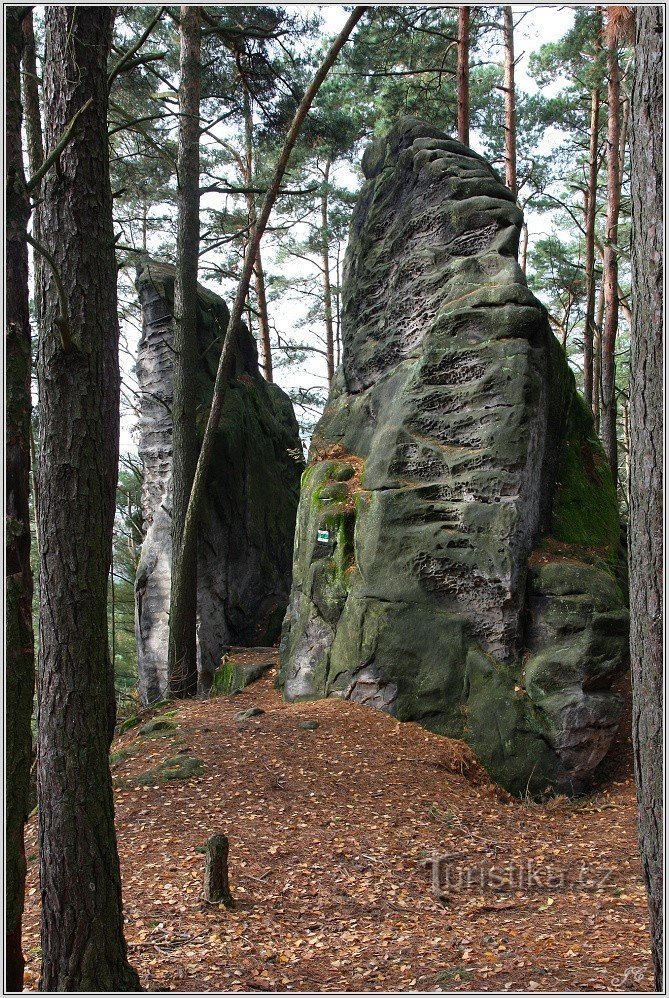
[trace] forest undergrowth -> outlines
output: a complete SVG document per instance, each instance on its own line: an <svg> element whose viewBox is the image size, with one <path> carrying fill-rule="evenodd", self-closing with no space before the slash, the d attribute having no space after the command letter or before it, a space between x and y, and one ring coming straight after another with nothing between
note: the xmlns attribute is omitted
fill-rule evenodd
<svg viewBox="0 0 669 998"><path fill-rule="evenodd" d="M636 808L628 725L623 725L597 787L581 800L556 799L542 804L512 798L489 782L468 747L355 704L334 700L284 706L274 684L276 668L237 695L166 705L114 740L111 755L129 956L147 991L562 991L651 991L646 901L635 835ZM37 990L39 967L39 900L35 815L27 828L28 875L25 924L26 990ZM204 843L216 831L229 836L233 910L207 904L203 896ZM243 654L244 662L272 660L266 649ZM263 712L239 721L235 715L253 707Z"/></svg>

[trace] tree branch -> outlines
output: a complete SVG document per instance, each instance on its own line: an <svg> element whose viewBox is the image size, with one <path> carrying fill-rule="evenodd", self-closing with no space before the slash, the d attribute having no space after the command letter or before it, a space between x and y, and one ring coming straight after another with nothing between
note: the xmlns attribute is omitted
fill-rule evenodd
<svg viewBox="0 0 669 998"><path fill-rule="evenodd" d="M44 246L35 239L28 233L26 233L26 240L46 261L49 265L53 274L59 300L61 315L56 318L55 322L59 330L63 352L69 353L72 346L71 336L67 316L67 300L64 289L57 266L54 259Z"/></svg>
<svg viewBox="0 0 669 998"><path fill-rule="evenodd" d="M110 89L117 76L123 71L127 64L136 54L141 48L150 35L165 11L165 7L161 6L156 15L149 24L144 32L139 39L119 60L108 76L108 88Z"/></svg>
<svg viewBox="0 0 669 998"><path fill-rule="evenodd" d="M302 125L320 88L357 23L370 8L366 6L357 6L349 16L342 30L335 40L298 107L287 135L270 185L255 227L247 244L243 268L233 305L215 379L213 398L201 447L182 532L182 551L195 543L201 504L215 439L227 390L237 339L237 328L241 319L259 247ZM173 598L180 595L187 581L183 573L178 570L178 577L173 580ZM175 563L180 567L185 563L181 556Z"/></svg>
<svg viewBox="0 0 669 998"><path fill-rule="evenodd" d="M61 138L51 153L47 156L42 165L30 179L26 183L26 191L29 193L37 187L50 168L58 159L72 137L77 121L92 103L92 98L90 98L74 115L65 129Z"/></svg>

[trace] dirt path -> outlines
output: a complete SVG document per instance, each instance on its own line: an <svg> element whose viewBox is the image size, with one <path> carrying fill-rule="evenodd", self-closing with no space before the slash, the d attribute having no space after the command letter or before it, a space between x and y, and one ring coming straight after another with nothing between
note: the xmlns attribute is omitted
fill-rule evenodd
<svg viewBox="0 0 669 998"><path fill-rule="evenodd" d="M149 737L132 728L114 744L117 822L130 956L146 991L397 991L556 990L651 991L644 890L636 851L634 786L623 732L604 786L584 801L534 805L513 800L489 784L466 747L347 702L329 701L285 707L273 686L274 672L238 695L176 705L175 728ZM233 911L206 905L202 899L203 843L218 830L230 836L230 879L237 904ZM35 819L28 829L29 882L26 918L27 988L37 988L40 952ZM137 781L167 759L201 759L202 775L143 787ZM432 857L448 854L438 878L447 898L434 896ZM239 723L234 714L255 705L265 713ZM297 728L303 721L318 721L315 731Z"/></svg>

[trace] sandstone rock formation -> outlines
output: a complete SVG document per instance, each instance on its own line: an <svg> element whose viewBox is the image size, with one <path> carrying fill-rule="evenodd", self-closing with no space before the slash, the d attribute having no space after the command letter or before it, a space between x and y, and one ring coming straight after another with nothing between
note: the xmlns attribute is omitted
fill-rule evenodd
<svg viewBox="0 0 669 998"><path fill-rule="evenodd" d="M199 542L198 563L198 664L200 693L207 693L226 645L271 645L278 637L290 590L294 526L303 460L298 428L290 400L280 388L266 382L259 373L255 340L244 327L240 334L236 373L228 393L216 442ZM174 267L149 261L138 271L137 286L143 313L143 331L138 351L137 372L141 402L138 449L144 472L142 501L145 533L135 587L139 678L142 702L150 703L164 696L168 686L167 653L171 563L170 493L172 424L172 322ZM216 295L200 286L198 293L198 339L202 361L199 382L198 424L203 432L211 402L217 364L229 316L226 304Z"/></svg>
<svg viewBox="0 0 669 998"><path fill-rule="evenodd" d="M343 301L343 363L312 441L309 466L303 476L295 548L293 588L283 636L281 680L287 700L335 695L368 704L446 735L465 738L497 781L516 793L582 790L609 747L618 723L620 703L609 684L627 665L628 612L616 574L620 530L615 492L605 457L562 351L549 328L546 311L529 290L516 258L523 214L486 160L422 121L403 119L384 140L373 143L363 156L364 183L353 218L345 266Z"/></svg>

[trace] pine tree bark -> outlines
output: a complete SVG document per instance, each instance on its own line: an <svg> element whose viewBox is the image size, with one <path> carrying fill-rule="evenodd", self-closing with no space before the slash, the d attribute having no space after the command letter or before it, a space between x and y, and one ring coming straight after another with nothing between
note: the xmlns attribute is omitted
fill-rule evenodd
<svg viewBox="0 0 669 998"><path fill-rule="evenodd" d="M326 354L328 387L331 387L335 371L335 353L332 291L330 273L329 234L329 180L331 163L327 160L323 172L323 183L321 189L321 260L324 308L324 315L326 331Z"/></svg>
<svg viewBox="0 0 669 998"><path fill-rule="evenodd" d="M54 259L66 294L70 349L65 351L61 337L62 319L53 273L45 272L42 304L43 326L38 360L40 460L39 464L40 606L38 790L42 916L42 991L137 991L139 979L127 962L123 928L120 874L114 825L114 806L108 758L113 680L107 637L107 594L118 465L119 389L117 294L107 131L107 68L114 14L109 7L46 7L45 134L47 148L53 149L74 113L90 99L56 168L49 170L42 183L41 225L44 244Z"/></svg>
<svg viewBox="0 0 669 998"><path fill-rule="evenodd" d="M193 697L197 692L197 657L196 634L197 599L197 544L183 545L183 528L198 457L198 445L196 421L198 356L197 341L197 285L200 229L199 219L200 183L199 145L200 137L200 41L201 7L183 5L180 14L179 138L177 167L178 187L178 220L174 318L172 501L172 564L169 633L169 652L170 694L177 698Z"/></svg>
<svg viewBox="0 0 669 998"><path fill-rule="evenodd" d="M32 743L31 728L34 682L34 654L32 620L32 576L30 564L30 531L29 504L31 392L31 335L29 317L28 265L26 235L30 212L29 198L26 192L21 139L22 114L20 72L23 38L21 22L27 8L13 7L6 10L5 86L6 90L5 144L6 162L6 464L6 759L6 987L8 991L22 991L24 964L21 939L26 869L24 845L24 825L27 817Z"/></svg>
<svg viewBox="0 0 669 998"><path fill-rule="evenodd" d="M593 387L592 408L596 433L600 435L601 395L601 369L602 347L602 337L604 317L604 287L601 283L597 299L597 311L594 328L593 351Z"/></svg>
<svg viewBox="0 0 669 998"><path fill-rule="evenodd" d="M503 7L504 66L505 127L505 184L515 197L517 195L516 140L516 106L513 7L508 5Z"/></svg>
<svg viewBox="0 0 669 998"><path fill-rule="evenodd" d="M273 382L273 369L265 277L261 254L260 245L257 250L254 272L254 278L258 315L260 355L260 364L265 380ZM253 156L253 122L251 98L248 89L244 84L245 153L244 180L249 188L253 186L254 169ZM247 195L247 207L249 226L249 237L254 230L257 223L257 211L255 195L251 191Z"/></svg>
<svg viewBox="0 0 669 998"><path fill-rule="evenodd" d="M605 313L602 340L602 364L601 369L602 389L601 434L604 448L611 467L614 483L618 480L616 376L615 351L618 327L618 224L621 192L619 150L620 146L620 75L616 42L609 42L607 46L608 92L607 181L607 215L603 267L603 280L605 303Z"/></svg>
<svg viewBox="0 0 669 998"><path fill-rule="evenodd" d="M661 992L663 981L663 626L662 614L663 530L663 163L663 7L659 6L636 6L635 66L631 109L632 276L633 297L630 380L630 517L629 530L631 627L630 636L633 689L633 738L639 817L639 840L650 910L650 925L656 989Z"/></svg>
<svg viewBox="0 0 669 998"><path fill-rule="evenodd" d="M460 5L458 9L457 71L457 128L459 141L465 145L469 146L469 119L470 115L469 100L469 36L470 10L468 5Z"/></svg>
<svg viewBox="0 0 669 998"><path fill-rule="evenodd" d="M584 326L584 397L587 406L593 411L593 347L595 335L595 300L596 294L595 271L595 249L597 193L600 104L600 94L599 85L594 85L591 91L591 100L588 178L585 203L585 260L586 310ZM596 44L596 51L600 46L601 25Z"/></svg>

